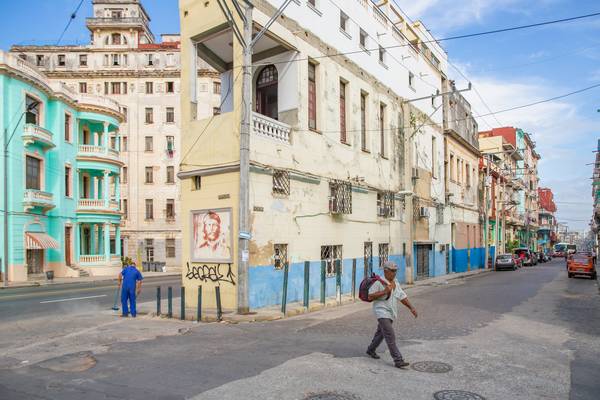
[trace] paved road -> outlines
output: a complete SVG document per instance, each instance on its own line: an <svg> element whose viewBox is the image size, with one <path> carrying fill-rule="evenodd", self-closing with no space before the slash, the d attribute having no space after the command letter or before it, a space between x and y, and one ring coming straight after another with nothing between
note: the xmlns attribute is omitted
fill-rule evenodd
<svg viewBox="0 0 600 400"><path fill-rule="evenodd" d="M34 287L13 288L0 290L0 322L7 322L47 315L59 315L67 313L83 313L101 309L110 309L113 305L114 298L117 287L117 280L70 284L59 284ZM144 279L143 288L139 301L152 301L156 295L155 291L157 286L161 286L162 292L166 294L167 287L172 286L175 293L179 293L179 288L181 284L180 276L168 276L164 277L154 277Z"/></svg>
<svg viewBox="0 0 600 400"><path fill-rule="evenodd" d="M381 361L363 356L375 325L368 305L360 303L270 323L238 324L202 324L146 318L125 320L104 314L100 326L36 344L12 343L11 348L0 355L0 398L15 399L243 399L304 400L315 394L320 399L382 400L395 399L433 399L433 393L444 389L465 390L479 394L488 399L582 399L597 400L600 396L600 306L597 282L585 279L567 279L563 261L557 261L516 271L496 272L407 291L421 314L416 321L404 311L396 323L401 351L409 362L440 361L452 366L451 372L435 374L394 368L388 353L380 347Z"/></svg>

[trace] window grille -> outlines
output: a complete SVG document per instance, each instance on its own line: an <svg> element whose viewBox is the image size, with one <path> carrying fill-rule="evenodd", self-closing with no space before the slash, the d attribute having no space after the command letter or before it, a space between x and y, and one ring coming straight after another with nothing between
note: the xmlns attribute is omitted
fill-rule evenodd
<svg viewBox="0 0 600 400"><path fill-rule="evenodd" d="M377 208L378 216L383 217L389 218L395 216L395 194L392 192L377 192Z"/></svg>
<svg viewBox="0 0 600 400"><path fill-rule="evenodd" d="M321 261L325 261L326 271L326 276L335 276L335 263L339 260L341 267L342 255L342 245L328 245L324 246L321 246Z"/></svg>
<svg viewBox="0 0 600 400"><path fill-rule="evenodd" d="M372 271L373 259L372 242L364 242L364 264L366 272L366 273L370 274Z"/></svg>
<svg viewBox="0 0 600 400"><path fill-rule="evenodd" d="M382 268L384 263L388 261L389 255L389 244L387 243L382 243L380 244L379 245L379 268Z"/></svg>
<svg viewBox="0 0 600 400"><path fill-rule="evenodd" d="M273 194L287 195L286 196L290 194L290 180L288 171L280 170L273 170Z"/></svg>
<svg viewBox="0 0 600 400"><path fill-rule="evenodd" d="M329 185L330 190L329 203L329 209L331 213L340 214L352 214L352 187L349 182L341 181L332 181Z"/></svg>
<svg viewBox="0 0 600 400"><path fill-rule="evenodd" d="M274 244L274 265L275 269L283 269L283 268L288 261L288 245L286 244Z"/></svg>

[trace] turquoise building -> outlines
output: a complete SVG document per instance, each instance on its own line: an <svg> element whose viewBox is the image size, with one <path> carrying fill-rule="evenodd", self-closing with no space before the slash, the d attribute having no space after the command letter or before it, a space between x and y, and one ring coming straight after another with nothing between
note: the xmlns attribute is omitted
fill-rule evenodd
<svg viewBox="0 0 600 400"><path fill-rule="evenodd" d="M11 281L23 281L52 270L55 277L117 274L120 269L121 240L120 235L120 222L121 218L119 184L122 163L119 158L119 125L122 121L119 104L109 99L75 92L62 83L49 79L32 65L12 54L0 51L0 124L2 131L0 155L7 158L7 164L0 163L0 176L7 181L7 190L1 189L0 201L2 205L0 238L2 265L2 278ZM5 241L5 222L8 228L8 237Z"/></svg>

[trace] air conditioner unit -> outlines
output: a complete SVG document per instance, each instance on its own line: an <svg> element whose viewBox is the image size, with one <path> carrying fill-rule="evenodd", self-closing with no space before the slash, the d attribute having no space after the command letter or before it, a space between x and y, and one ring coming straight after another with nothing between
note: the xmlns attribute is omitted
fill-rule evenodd
<svg viewBox="0 0 600 400"><path fill-rule="evenodd" d="M412 179L418 179L419 177L419 169L415 167L413 167L412 170Z"/></svg>
<svg viewBox="0 0 600 400"><path fill-rule="evenodd" d="M422 218L429 218L430 214L429 213L429 208L422 206L419 209L419 217Z"/></svg>

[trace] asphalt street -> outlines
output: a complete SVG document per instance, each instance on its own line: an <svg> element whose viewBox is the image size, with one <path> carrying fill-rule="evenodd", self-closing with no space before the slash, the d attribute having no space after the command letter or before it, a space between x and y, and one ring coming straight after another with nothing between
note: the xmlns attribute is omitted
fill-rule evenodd
<svg viewBox="0 0 600 400"><path fill-rule="evenodd" d="M79 315L77 324L68 318L30 318L31 324L21 320L19 330L0 332L0 399L271 399L275 400L334 399L348 400L433 399L434 393L446 390L459 390L477 394L486 399L582 399L597 400L600 396L600 306L597 282L586 279L567 279L563 260L515 271L493 272L433 285L406 289L419 313L417 320L404 310L395 324L400 349L406 359L416 367L428 361L445 363L440 373L395 369L384 344L379 350L382 360L369 359L363 354L376 326L368 304L358 303L273 322L241 324L201 324L156 318L122 319L103 311L94 316ZM54 324L71 325L77 326L66 334L47 334ZM453 399L476 399L470 395Z"/></svg>

